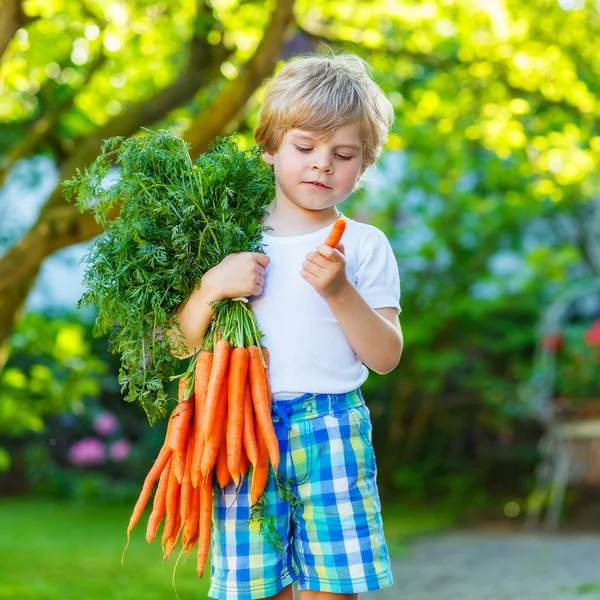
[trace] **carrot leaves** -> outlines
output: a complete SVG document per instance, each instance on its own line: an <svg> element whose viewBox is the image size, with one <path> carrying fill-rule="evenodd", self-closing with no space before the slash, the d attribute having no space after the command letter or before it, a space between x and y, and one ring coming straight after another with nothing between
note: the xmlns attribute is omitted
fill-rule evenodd
<svg viewBox="0 0 600 600"><path fill-rule="evenodd" d="M95 306L98 311L93 334L100 336L110 332L110 349L121 356L119 379L126 401L140 401L151 423L165 414L167 395L164 384L174 373L180 361L173 355L184 350L183 339L174 320L180 306L199 282L203 274L232 252L262 252L261 239L266 208L275 193L272 172L262 161L259 148L241 151L233 138L221 138L194 163L190 157L188 144L168 131L144 130L144 135L124 139L116 137L105 141L98 157L84 172L63 183L67 199L74 199L81 210L91 209L105 232L95 240L85 258L84 292L78 306Z"/></svg>

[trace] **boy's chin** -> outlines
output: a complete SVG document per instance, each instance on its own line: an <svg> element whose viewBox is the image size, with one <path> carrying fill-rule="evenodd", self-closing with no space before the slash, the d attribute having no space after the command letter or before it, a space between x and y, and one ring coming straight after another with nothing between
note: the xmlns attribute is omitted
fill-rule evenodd
<svg viewBox="0 0 600 600"><path fill-rule="evenodd" d="M303 210L309 212L315 212L313 213L320 212L335 211L337 205L323 206L297 203L297 206Z"/></svg>

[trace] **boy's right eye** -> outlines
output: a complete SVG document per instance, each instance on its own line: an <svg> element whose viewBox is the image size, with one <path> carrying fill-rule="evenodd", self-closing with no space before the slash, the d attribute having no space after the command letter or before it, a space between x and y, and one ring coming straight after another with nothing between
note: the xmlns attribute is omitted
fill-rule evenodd
<svg viewBox="0 0 600 600"><path fill-rule="evenodd" d="M302 147L295 145L295 147L298 151L303 152L309 152L313 149L311 148Z"/></svg>

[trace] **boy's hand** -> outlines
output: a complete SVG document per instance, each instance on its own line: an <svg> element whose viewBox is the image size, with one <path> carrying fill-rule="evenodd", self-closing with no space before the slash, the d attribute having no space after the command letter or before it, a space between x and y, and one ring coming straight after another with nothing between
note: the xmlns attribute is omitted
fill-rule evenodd
<svg viewBox="0 0 600 600"><path fill-rule="evenodd" d="M339 243L335 249L323 244L318 247L316 252L311 252L306 256L306 260L302 265L301 276L314 287L317 292L325 299L335 295L344 289L349 282L346 272L346 263L343 244Z"/></svg>
<svg viewBox="0 0 600 600"><path fill-rule="evenodd" d="M243 252L231 254L224 259L217 265L205 273L201 281L201 287L204 293L209 295L214 300L229 298L256 296L262 294L265 278L265 270L270 261L269 257L261 253Z"/></svg>

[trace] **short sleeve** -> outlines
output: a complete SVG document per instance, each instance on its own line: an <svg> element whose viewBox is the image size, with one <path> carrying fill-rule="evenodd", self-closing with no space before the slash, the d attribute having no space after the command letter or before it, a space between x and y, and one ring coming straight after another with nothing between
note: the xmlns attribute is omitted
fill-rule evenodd
<svg viewBox="0 0 600 600"><path fill-rule="evenodd" d="M400 314L400 279L397 261L390 244L384 233L373 227L372 231L362 246L354 279L354 284L367 303L374 309L388 307L394 307Z"/></svg>

